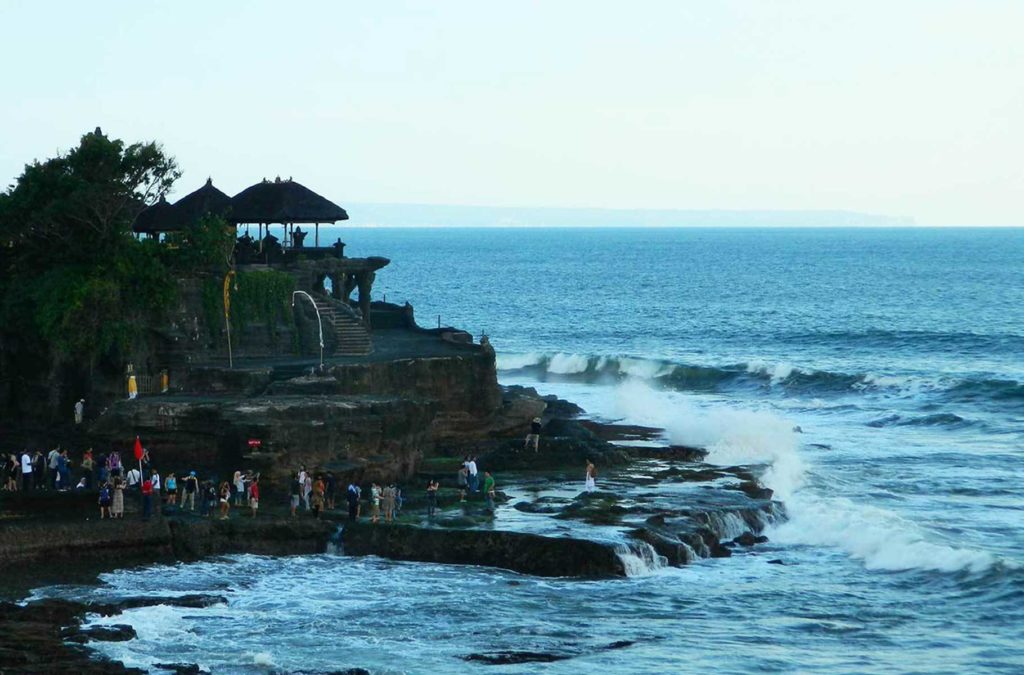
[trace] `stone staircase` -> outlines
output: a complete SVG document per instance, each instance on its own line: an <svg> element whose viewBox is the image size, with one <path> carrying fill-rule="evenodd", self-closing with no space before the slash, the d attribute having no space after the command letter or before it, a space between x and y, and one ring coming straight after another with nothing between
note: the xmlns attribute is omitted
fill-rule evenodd
<svg viewBox="0 0 1024 675"><path fill-rule="evenodd" d="M315 298L315 303L320 314L325 336L325 344L330 342L329 332L334 337L335 355L367 355L371 353L373 348L369 331L351 308L335 300L320 296Z"/></svg>

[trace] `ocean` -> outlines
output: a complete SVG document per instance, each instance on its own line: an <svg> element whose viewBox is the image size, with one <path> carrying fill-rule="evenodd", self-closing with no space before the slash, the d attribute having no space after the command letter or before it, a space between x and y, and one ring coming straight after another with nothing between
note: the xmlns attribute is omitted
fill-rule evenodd
<svg viewBox="0 0 1024 675"><path fill-rule="evenodd" d="M413 303L421 326L453 325L490 338L498 353L501 383L526 385L576 401L594 418L657 425L673 442L706 446L713 464L765 464L764 481L784 503L789 518L768 530L769 543L729 559L705 560L681 569L648 564L625 580L587 581L540 579L489 569L405 563L327 555L281 559L242 556L105 573L102 586L38 588L36 596L104 597L132 593L228 592L229 605L199 610L141 608L109 621L134 624L139 640L97 646L130 665L192 661L218 672L321 671L360 666L376 672L686 672L1024 672L1024 249L1023 229L338 229L351 256L384 255L394 262L377 274L376 299ZM552 663L493 666L462 660L467 653L560 650L573 658Z"/></svg>

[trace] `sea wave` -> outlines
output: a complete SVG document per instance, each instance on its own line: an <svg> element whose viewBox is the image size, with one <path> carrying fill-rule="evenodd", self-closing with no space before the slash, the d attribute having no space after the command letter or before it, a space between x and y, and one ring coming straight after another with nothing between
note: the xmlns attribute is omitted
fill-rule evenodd
<svg viewBox="0 0 1024 675"><path fill-rule="evenodd" d="M959 547L947 542L937 533L929 532L891 510L857 502L821 488L808 486L809 469L801 456L798 437L791 422L769 411L747 410L723 406L711 408L698 406L662 391L656 391L641 381L630 381L620 386L619 411L629 419L664 427L674 443L705 446L709 451L706 462L719 465L756 464L766 467L760 479L786 506L787 520L774 527L769 536L779 544L835 547L862 561L867 569L897 571L905 570L981 573L998 566L1013 565L988 551Z"/></svg>
<svg viewBox="0 0 1024 675"><path fill-rule="evenodd" d="M875 392L902 395L915 395L927 392L960 401L991 400L1005 405L1016 402L1024 403L1024 383L1013 380L979 378L923 377L872 372L848 373L810 368L784 361L774 362L756 359L732 364L716 365L681 363L663 359L652 359L621 355L616 356L558 352L554 353L530 352L526 353L502 353L497 356L497 370L512 374L526 374L541 381L560 380L587 383L614 383L629 379L642 379L663 388L684 391L716 391L740 388L767 388L793 394L817 396ZM947 424L964 422L939 416L910 424Z"/></svg>
<svg viewBox="0 0 1024 675"><path fill-rule="evenodd" d="M945 427L965 427L974 425L975 423L956 414L946 412L906 418L896 414L889 415L868 422L867 426L878 428L893 426L922 426Z"/></svg>

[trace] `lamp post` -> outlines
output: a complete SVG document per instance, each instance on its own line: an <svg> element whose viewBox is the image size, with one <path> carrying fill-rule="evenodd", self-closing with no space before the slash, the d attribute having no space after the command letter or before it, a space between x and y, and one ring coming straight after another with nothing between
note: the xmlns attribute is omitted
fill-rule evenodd
<svg viewBox="0 0 1024 675"><path fill-rule="evenodd" d="M323 371L323 353L324 345L322 321L318 306L310 294L304 291L299 290L293 292L292 297L291 306L295 308L295 296L300 295L305 296L313 305L318 320L319 336L320 360L320 371Z"/></svg>

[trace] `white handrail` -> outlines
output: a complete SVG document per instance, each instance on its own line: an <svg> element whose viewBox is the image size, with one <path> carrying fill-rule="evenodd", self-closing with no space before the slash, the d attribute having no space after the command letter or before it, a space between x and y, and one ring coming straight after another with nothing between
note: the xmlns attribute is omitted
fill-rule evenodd
<svg viewBox="0 0 1024 675"><path fill-rule="evenodd" d="M295 296L300 294L306 297L313 305L318 320L319 336L320 358L320 370L323 371L323 352L324 346L323 329L321 316L316 302L309 293L299 290L293 292L292 297L291 305L294 309L295 303Z"/></svg>

